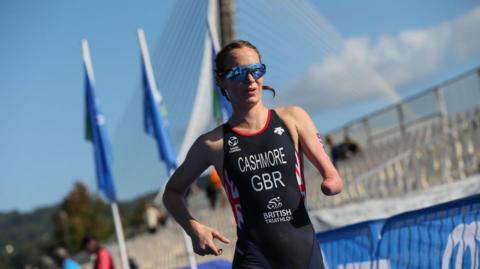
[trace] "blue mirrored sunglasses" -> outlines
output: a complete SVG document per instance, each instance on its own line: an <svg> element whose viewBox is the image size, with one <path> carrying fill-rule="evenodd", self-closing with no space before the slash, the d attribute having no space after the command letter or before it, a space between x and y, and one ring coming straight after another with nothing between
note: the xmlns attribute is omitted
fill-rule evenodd
<svg viewBox="0 0 480 269"><path fill-rule="evenodd" d="M256 80L260 78L265 75L266 71L266 67L265 64L259 63L255 64L253 64L237 66L231 69L230 69L223 73L226 79L231 80L238 81L242 81L244 82L248 80L248 74L251 74L254 79Z"/></svg>

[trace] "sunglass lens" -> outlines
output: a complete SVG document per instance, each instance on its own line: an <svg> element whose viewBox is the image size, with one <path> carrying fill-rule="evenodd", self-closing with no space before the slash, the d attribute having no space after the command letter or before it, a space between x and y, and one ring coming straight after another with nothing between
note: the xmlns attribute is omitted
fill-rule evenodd
<svg viewBox="0 0 480 269"><path fill-rule="evenodd" d="M257 67L251 70L250 72L255 80L259 79L260 78L264 75L266 70L265 70L264 66L260 66L258 67Z"/></svg>
<svg viewBox="0 0 480 269"><path fill-rule="evenodd" d="M252 74L253 78L256 80L262 77L266 72L266 66L263 64L250 64L252 65L238 66L232 69L228 72L227 73L225 77L230 80L241 81L247 81L248 79L248 74Z"/></svg>
<svg viewBox="0 0 480 269"><path fill-rule="evenodd" d="M236 67L232 69L228 72L227 73L225 77L227 78L225 79L234 80L238 80L241 74L241 70L239 70L239 67Z"/></svg>

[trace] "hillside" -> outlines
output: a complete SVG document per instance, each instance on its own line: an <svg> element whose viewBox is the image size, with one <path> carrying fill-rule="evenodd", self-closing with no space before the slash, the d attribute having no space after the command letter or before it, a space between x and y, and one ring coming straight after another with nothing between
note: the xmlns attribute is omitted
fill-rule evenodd
<svg viewBox="0 0 480 269"><path fill-rule="evenodd" d="M30 212L22 213L15 211L0 213L0 268L22 268L26 264L37 264L41 256L50 254L53 248L57 246L53 238L54 230L53 218L59 212L60 204L57 205L49 206L36 209ZM138 212L139 208L143 208L144 201L152 199L156 193L151 193L136 198L130 201L120 203L119 207L122 217L122 224L129 227L127 236L136 234L135 227L131 225L137 217L138 224ZM111 214L108 206L103 214L109 218Z"/></svg>

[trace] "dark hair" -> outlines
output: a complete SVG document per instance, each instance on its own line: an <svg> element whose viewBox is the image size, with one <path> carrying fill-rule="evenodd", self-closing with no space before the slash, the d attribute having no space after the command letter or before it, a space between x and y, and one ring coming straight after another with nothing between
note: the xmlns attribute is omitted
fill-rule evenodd
<svg viewBox="0 0 480 269"><path fill-rule="evenodd" d="M85 235L82 239L82 243L81 241L82 248L85 248L89 242L93 241L94 239L96 242L96 237L92 235Z"/></svg>
<svg viewBox="0 0 480 269"><path fill-rule="evenodd" d="M261 63L261 55L257 48L252 44L248 41L244 40L234 40L222 48L217 54L215 60L215 71L218 76L223 76L223 72L227 71L226 70L225 65L225 60L226 58L232 50L246 47L254 50L257 54ZM268 90L272 92L275 98L276 93L275 89L266 85L262 85L262 89ZM226 93L225 89L220 88L223 95L229 100L229 98Z"/></svg>

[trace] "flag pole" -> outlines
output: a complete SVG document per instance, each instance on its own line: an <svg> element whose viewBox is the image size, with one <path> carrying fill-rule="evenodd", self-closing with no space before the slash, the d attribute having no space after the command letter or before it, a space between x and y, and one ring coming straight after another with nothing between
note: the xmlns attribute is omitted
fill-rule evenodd
<svg viewBox="0 0 480 269"><path fill-rule="evenodd" d="M129 266L128 259L124 237L123 230L121 223L120 215L119 212L118 207L116 202L111 202L112 213L113 215L116 234L118 241L119 249L122 265L122 267L126 269L130 269Z"/></svg>
<svg viewBox="0 0 480 269"><path fill-rule="evenodd" d="M161 102L161 95L157 88L156 82L153 74L153 70L149 53L144 32L140 27L137 31L138 40L141 51L146 79L147 81L149 94L155 101L154 106ZM159 149L161 157L166 163L169 179L175 171L173 166L176 166L175 156L166 156L169 155L174 155L171 145L166 137L168 132L165 127L158 122L162 120L162 115L153 111L152 112L159 117L154 124L158 124L156 131L160 133L163 131L165 136L159 137L159 133L155 136ZM193 247L191 239L182 228L186 250L190 266L191 269L197 269L197 264L193 250ZM157 107L150 107L151 110L157 110ZM170 150L164 149L169 147L170 147ZM171 163L175 161L175 165ZM166 160L170 158L173 160ZM164 188L163 186L161 192Z"/></svg>
<svg viewBox="0 0 480 269"><path fill-rule="evenodd" d="M123 269L129 269L128 259L126 249L122 225L117 204L115 201L115 194L113 186L113 180L111 176L109 165L108 157L105 143L107 143L106 137L101 137L107 133L100 130L93 130L95 128L100 129L104 123L104 119L98 111L96 99L93 95L95 81L90 53L87 39L82 39L82 53L89 86L90 94L92 94L90 106L87 111L91 126L87 126L87 128L91 128L93 134L93 142L95 149L95 155L97 167L97 181L102 182L99 186L105 193L110 202L119 249ZM100 178L101 177L108 177L108 179ZM102 160L97 160L97 158L102 158ZM102 172L98 172L101 168Z"/></svg>

